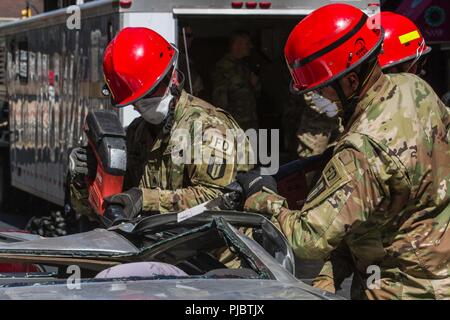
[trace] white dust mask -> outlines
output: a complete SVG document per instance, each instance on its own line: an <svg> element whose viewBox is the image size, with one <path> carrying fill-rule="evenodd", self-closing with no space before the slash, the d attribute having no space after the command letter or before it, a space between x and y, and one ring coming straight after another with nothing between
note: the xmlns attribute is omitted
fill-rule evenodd
<svg viewBox="0 0 450 320"><path fill-rule="evenodd" d="M152 124L156 125L160 124L164 121L168 114L169 108L170 103L173 97L169 89L166 94L162 97L157 97L145 98L135 103L134 104L137 110L146 121Z"/></svg>
<svg viewBox="0 0 450 320"><path fill-rule="evenodd" d="M332 118L338 115L339 109L337 105L335 103L328 99L314 92L311 96L312 102L312 108L316 110L321 114L325 113L327 117Z"/></svg>

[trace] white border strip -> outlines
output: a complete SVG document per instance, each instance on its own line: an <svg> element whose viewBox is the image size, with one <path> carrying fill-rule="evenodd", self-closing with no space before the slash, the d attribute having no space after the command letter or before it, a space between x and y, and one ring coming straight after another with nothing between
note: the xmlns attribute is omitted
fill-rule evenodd
<svg viewBox="0 0 450 320"><path fill-rule="evenodd" d="M239 15L263 15L267 16L274 15L272 16L289 15L307 15L313 11L312 9L248 9L235 9L231 8L225 9L199 8L173 8L173 14L176 15L228 15L232 16Z"/></svg>

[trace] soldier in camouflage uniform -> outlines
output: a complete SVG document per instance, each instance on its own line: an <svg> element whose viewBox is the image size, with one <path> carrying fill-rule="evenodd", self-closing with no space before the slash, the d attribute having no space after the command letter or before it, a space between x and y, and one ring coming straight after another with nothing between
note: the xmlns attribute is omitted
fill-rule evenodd
<svg viewBox="0 0 450 320"><path fill-rule="evenodd" d="M212 99L213 104L226 110L236 118L241 127L245 130L252 128L258 129L257 104L257 98L260 93L261 87L260 83L256 75L243 63L243 58L249 57L251 48L251 41L249 35L244 32L234 32L230 39L230 50L216 65L212 75L213 86Z"/></svg>
<svg viewBox="0 0 450 320"><path fill-rule="evenodd" d="M228 130L238 130L239 126L227 112L214 107L202 100L188 94L183 90L170 118L171 130L162 130L153 126L141 117L134 120L127 129L127 170L124 183L124 191L138 186L142 191L143 195L142 211L163 213L180 211L215 198L223 193L223 187L232 182L237 171L248 171L247 164L238 164L237 157L237 146L235 142L225 139ZM201 124L205 139L201 143L202 156L211 152L212 164L205 163L197 164L174 163L171 156L175 153L182 153L187 151L181 148L176 131L189 133L192 144L188 146L191 151L195 150L195 135L199 133L194 132L196 121ZM87 201L87 192L85 188L80 189L73 183L72 193L78 201L72 201L77 212L88 214L92 212Z"/></svg>
<svg viewBox="0 0 450 320"><path fill-rule="evenodd" d="M104 64L105 77L116 105L123 105L132 103L142 116L134 120L127 129L127 168L124 185L124 192L105 199L108 204L123 205L126 217L133 218L143 212L163 213L180 211L215 198L222 194L225 186L232 182L237 171L248 171L247 161L238 161L238 150L243 153L249 152L248 140L241 140L239 147L230 133L236 133L240 128L232 117L226 112L180 90L174 66L176 59L176 50L154 31L144 28L126 28L118 34L105 51ZM150 84L152 94L146 93L132 102L124 101L127 97L123 95L115 77L125 68L130 68L133 63L138 66L133 70L140 70L147 64L158 70L158 63L163 64L159 69L163 74L156 78L162 79L155 86L154 79L146 79ZM87 167L80 160L86 159L90 154L79 150L71 153L74 181L70 186L73 206L78 213L92 214L87 199L87 191L78 168ZM117 63L110 65L110 60L118 61L123 57L111 56L129 46L131 41L135 46L130 47L147 47L147 53L157 52L150 57L167 57L167 61L150 62L131 52L123 58L124 66ZM150 102L157 100L156 107L151 107ZM162 96L158 99L158 91L162 91ZM167 108L160 105L168 101Z"/></svg>
<svg viewBox="0 0 450 320"><path fill-rule="evenodd" d="M378 62L384 73L388 74L406 72L414 73L419 76L424 74L423 68L426 62L426 58L431 50L426 44L424 39L418 27L409 18L393 12L384 11L373 17L374 21L379 21L385 32L385 36L383 42L383 50L378 56ZM326 261L322 270L313 282L314 286L320 288L333 291L340 286L342 281L353 273L354 267L348 253L342 248L340 248L330 255L330 259ZM361 286L357 277L354 276L352 286L352 296L358 296Z"/></svg>
<svg viewBox="0 0 450 320"><path fill-rule="evenodd" d="M285 199L277 195L269 176L258 176L256 171L237 176L246 196L245 210L270 214L286 236L298 257L308 259L328 259L333 250L341 247L350 254L363 290L358 298L379 299L393 299L450 298L450 231L448 227L450 220L450 114L429 85L417 76L410 74L384 75L376 60L383 34L365 23L367 16L357 8L342 4L333 4L319 8L298 24L291 34L286 45L286 60L291 68L296 87L301 92L318 89L321 95L339 104L345 130L338 139L332 158L325 168L319 181L310 193L301 211L288 210ZM334 39L346 39L338 45L328 38L320 42L320 34L305 31L312 29L315 21L334 21L338 17L347 22L338 32L333 25L322 24L322 34L338 33ZM335 64L324 77L312 72L318 65L327 67L329 60ZM313 43L311 37L320 45L300 52L296 47ZM352 56L356 66L339 59L339 55ZM330 274L339 279L339 269L331 269ZM313 53L314 58L305 57L305 52ZM309 59L308 63L295 63ZM359 44L353 46L355 38Z"/></svg>

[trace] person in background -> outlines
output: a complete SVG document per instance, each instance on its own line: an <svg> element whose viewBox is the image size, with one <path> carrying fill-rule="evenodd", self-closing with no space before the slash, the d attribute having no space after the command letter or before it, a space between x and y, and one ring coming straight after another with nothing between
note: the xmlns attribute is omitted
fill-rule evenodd
<svg viewBox="0 0 450 320"><path fill-rule="evenodd" d="M245 130L251 128L258 129L257 102L257 98L261 90L261 86L257 75L248 68L243 59L249 57L252 49L252 43L249 34L244 31L237 31L232 33L229 40L229 52L220 60L216 64L212 74L213 87L212 96L212 100L213 104L226 110L236 118L241 127Z"/></svg>

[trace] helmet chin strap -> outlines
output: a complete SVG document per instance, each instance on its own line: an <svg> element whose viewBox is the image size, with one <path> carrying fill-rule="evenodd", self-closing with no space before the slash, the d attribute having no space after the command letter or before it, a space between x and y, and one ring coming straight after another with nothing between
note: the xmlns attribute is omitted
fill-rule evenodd
<svg viewBox="0 0 450 320"><path fill-rule="evenodd" d="M373 59L363 66L361 66L361 70L357 74L360 80L358 86L354 92L348 97L345 94L341 84L339 80L338 80L331 84L332 88L336 91L339 100L342 106L342 125L345 127L353 114L359 101L362 90L366 84L375 69L377 59Z"/></svg>
<svg viewBox="0 0 450 320"><path fill-rule="evenodd" d="M418 62L422 56L423 52L425 49L425 40L421 40L423 41L419 44L419 46L416 50L416 55L414 59L412 60L407 69L405 72L408 73L417 62L418 64Z"/></svg>
<svg viewBox="0 0 450 320"><path fill-rule="evenodd" d="M179 81L172 81L169 87L170 92L172 96L172 98L169 104L169 108L167 117L164 121L163 129L163 135L165 136L169 134L170 133L173 126L175 109L177 103L181 94L181 91L184 85L185 79L184 74L180 71L176 69L175 69L177 73L178 74L183 78Z"/></svg>
<svg viewBox="0 0 450 320"><path fill-rule="evenodd" d="M343 89L339 81L337 81L332 84L333 89L337 92L338 98L341 104L341 111L342 125L345 127L348 121L354 112L356 108L356 105L360 96L355 93L359 91L355 91L350 97L346 97Z"/></svg>

